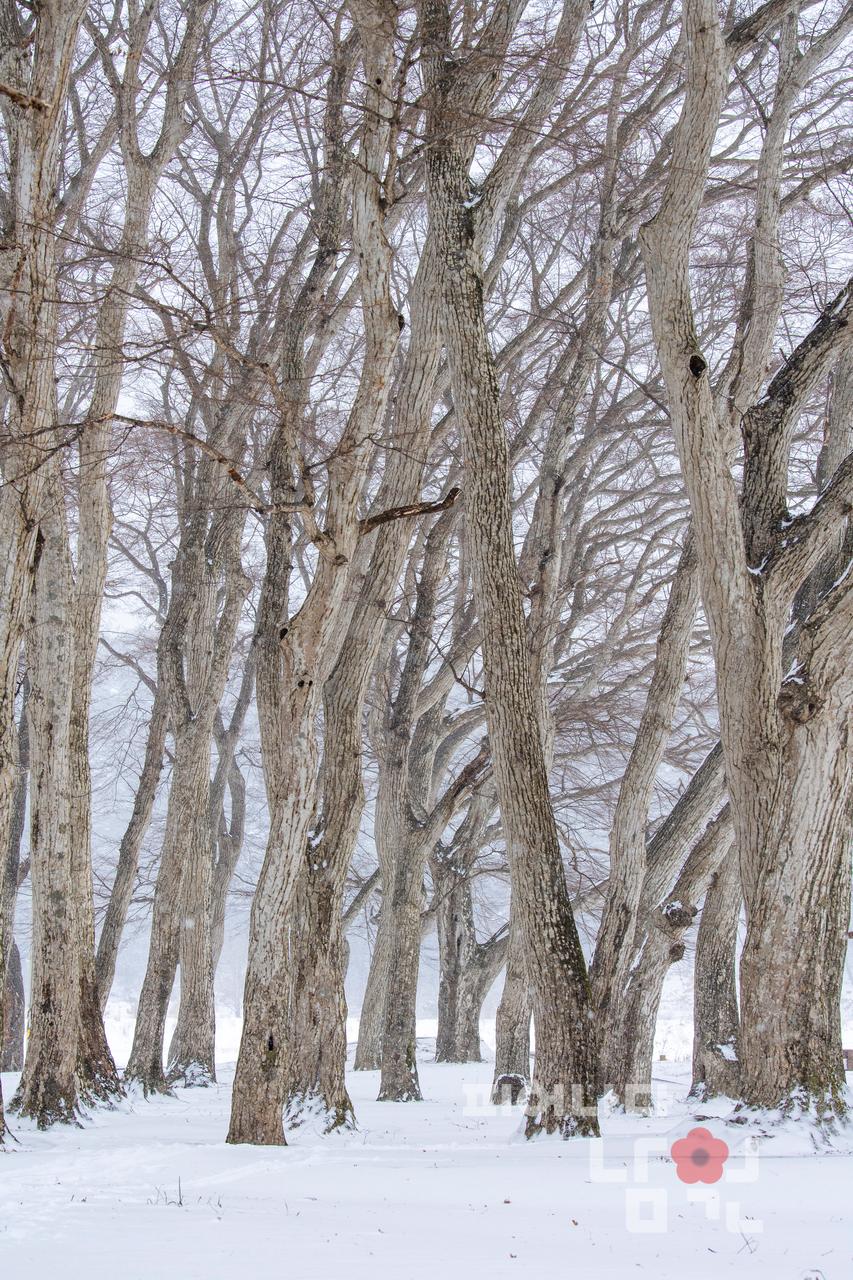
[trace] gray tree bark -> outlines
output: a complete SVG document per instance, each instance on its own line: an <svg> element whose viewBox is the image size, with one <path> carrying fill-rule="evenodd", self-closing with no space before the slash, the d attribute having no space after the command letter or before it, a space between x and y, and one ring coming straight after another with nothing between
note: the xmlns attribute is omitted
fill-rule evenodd
<svg viewBox="0 0 853 1280"><path fill-rule="evenodd" d="M853 462L849 457L809 514L791 523L787 511L788 465L794 428L805 400L848 344L853 301L849 286L831 305L772 380L764 397L741 406L745 464L742 496L731 469L728 425L717 417L706 360L699 349L690 297L689 250L725 91L728 62L715 7L704 0L690 0L683 11L689 80L660 212L641 231L653 328L668 392L676 442L694 517L703 599L714 648L722 737L747 917L747 934L740 966L742 1093L750 1106L812 1115L821 1124L846 1113L841 1066L839 1003L850 888L849 831L851 800L850 713L853 670L840 640L853 621L853 592L846 580L832 586L799 634L795 666L787 677L782 672L783 643L794 595L835 539L848 514Z"/></svg>
<svg viewBox="0 0 853 1280"><path fill-rule="evenodd" d="M536 1069L527 1111L527 1133L594 1134L598 1132L594 1082L595 1062L590 994L586 966L573 918L550 798L513 544L507 442L500 409L500 396L485 324L481 267L470 209L470 150L459 129L458 98L449 103L445 95L445 65L452 55L449 12L432 1L422 8L428 91L428 203L441 266L444 306L443 323L454 403L464 445L466 532L482 632L489 736L516 903L531 977L537 1032ZM479 57L496 56L501 38L494 32L497 49L482 47ZM477 58L472 58L472 77L477 75Z"/></svg>
<svg viewBox="0 0 853 1280"><path fill-rule="evenodd" d="M697 938L694 971L694 1034L691 1096L702 1100L719 1095L737 1098L739 1091L738 1044L739 1019L736 974L736 958L738 926L742 897L737 857L730 853L719 869L713 874L706 894Z"/></svg>
<svg viewBox="0 0 853 1280"><path fill-rule="evenodd" d="M496 1016L496 1048L492 1092L492 1101L497 1105L526 1100L530 1087L530 1032L532 1008L531 994L525 961L524 938L520 923L511 910L505 980Z"/></svg>

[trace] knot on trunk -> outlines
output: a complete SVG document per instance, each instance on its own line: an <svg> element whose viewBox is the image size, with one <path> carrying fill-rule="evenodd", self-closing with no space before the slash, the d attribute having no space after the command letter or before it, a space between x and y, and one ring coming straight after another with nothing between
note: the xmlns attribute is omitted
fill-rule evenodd
<svg viewBox="0 0 853 1280"><path fill-rule="evenodd" d="M697 913L697 908L691 905L685 905L680 902L670 902L663 908L663 913L669 925L674 928L681 929L689 927Z"/></svg>
<svg viewBox="0 0 853 1280"><path fill-rule="evenodd" d="M801 675L784 680L779 693L777 703L781 715L795 724L806 724L822 709L823 700L816 692L808 680Z"/></svg>

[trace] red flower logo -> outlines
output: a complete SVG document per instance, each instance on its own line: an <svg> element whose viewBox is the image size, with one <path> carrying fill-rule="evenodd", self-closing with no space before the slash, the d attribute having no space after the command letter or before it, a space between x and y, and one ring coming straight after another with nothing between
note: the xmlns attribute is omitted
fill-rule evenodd
<svg viewBox="0 0 853 1280"><path fill-rule="evenodd" d="M683 1183L692 1184L700 1182L708 1184L716 1183L722 1177L724 1164L729 1155L729 1148L725 1142L715 1138L706 1128L698 1127L691 1130L687 1136L674 1142L671 1149L671 1155L676 1164L677 1176Z"/></svg>

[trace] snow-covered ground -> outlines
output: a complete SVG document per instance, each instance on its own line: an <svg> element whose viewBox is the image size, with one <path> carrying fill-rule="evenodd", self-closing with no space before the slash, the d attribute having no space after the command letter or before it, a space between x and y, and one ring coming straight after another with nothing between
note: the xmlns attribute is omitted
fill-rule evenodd
<svg viewBox="0 0 853 1280"><path fill-rule="evenodd" d="M283 1149L234 1148L224 1144L232 1067L224 1063L217 1088L183 1091L174 1099L126 1102L115 1112L94 1114L84 1129L60 1128L42 1134L15 1122L16 1142L0 1158L0 1276L5 1280L284 1280L447 1280L508 1277L628 1277L642 1273L668 1280L701 1280L722 1275L849 1280L853 1273L853 1153L809 1154L804 1133L784 1132L762 1141L753 1155L743 1132L712 1118L703 1123L731 1147L721 1179L714 1186L681 1182L669 1148L700 1122L683 1102L689 1065L668 1060L656 1064L659 1111L652 1120L604 1117L602 1142L519 1141L519 1110L497 1111L487 1104L490 1064L458 1066L431 1064L431 1040L419 1044L421 1082L427 1100L420 1104L376 1103L377 1075L351 1072L350 1085L358 1116L358 1132L324 1137L301 1128ZM219 1020L223 1058L233 1060L237 1026ZM111 1038L118 1058L124 1045L124 1019L111 1019ZM6 1075L2 1085L8 1098L17 1080ZM483 1024L487 1043L494 1027Z"/></svg>

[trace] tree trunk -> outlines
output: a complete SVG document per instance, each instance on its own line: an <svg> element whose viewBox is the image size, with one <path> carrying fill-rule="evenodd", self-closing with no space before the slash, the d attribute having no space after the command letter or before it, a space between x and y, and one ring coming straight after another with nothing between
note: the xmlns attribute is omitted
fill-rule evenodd
<svg viewBox="0 0 853 1280"><path fill-rule="evenodd" d="M62 509L62 495L58 482L51 486L54 508L50 521L42 524L38 538L32 618L27 643L28 664L32 685L28 706L31 754L31 821L30 844L33 909L32 978L30 1033L24 1072L14 1106L44 1128L57 1121L75 1121L82 1101L80 1048L81 1018L80 943L70 831L69 743L73 660L73 637L69 606L72 596L72 571Z"/></svg>
<svg viewBox="0 0 853 1280"><path fill-rule="evenodd" d="M390 898L383 886L383 899L360 1015L358 1037L354 1065L354 1070L380 1070L382 1058L382 1035L386 992L388 980L391 925L390 914Z"/></svg>
<svg viewBox="0 0 853 1280"><path fill-rule="evenodd" d="M163 1066L165 1023L179 957L181 930L181 914L184 910L183 889L186 854L184 839L187 825L196 826L201 809L206 844L210 778L210 739L203 731L196 733L191 730L176 736L173 770L167 810L165 831L154 895L147 967L141 990L133 1043L126 1071L126 1080L140 1084L144 1093L169 1091Z"/></svg>
<svg viewBox="0 0 853 1280"><path fill-rule="evenodd" d="M117 866L108 904L98 941L96 965L99 998L102 1010L106 1008L114 978L120 943L133 893L142 843L149 825L162 769L169 718L165 685L160 682L155 693L148 730L143 768L135 792L132 814L120 843Z"/></svg>
<svg viewBox="0 0 853 1280"><path fill-rule="evenodd" d="M644 709L619 792L610 839L610 860L607 896L591 968L591 981L600 1041L599 1066L600 1070L599 1091L604 1094L612 1082L610 1067L623 1048L619 994L624 990L631 961L631 941L636 927L647 863L646 827L654 787L684 683L690 643L698 601L698 574L692 534L688 533L670 591L657 641L655 663Z"/></svg>
<svg viewBox="0 0 853 1280"><path fill-rule="evenodd" d="M476 943L473 915L473 904L470 881L466 875L458 877L452 868L442 876L437 875L434 863L433 877L434 891L438 900L437 925L439 957L438 1019L435 1062L480 1062L479 1007L472 1009L473 984L470 976L475 959Z"/></svg>
<svg viewBox="0 0 853 1280"><path fill-rule="evenodd" d="M295 896L291 939L293 968L289 975L290 1001L287 1024L285 1121L291 1128L313 1119L327 1133L339 1128L354 1128L355 1118L345 1083L347 1010L344 989L344 939L338 878L310 848Z"/></svg>
<svg viewBox="0 0 853 1280"><path fill-rule="evenodd" d="M422 1101L417 1068L416 1047L416 1016L418 975L421 939L421 916L423 901L423 881L426 853L418 839L408 840L404 836L393 842L396 856L393 862L391 897L383 905L383 914L388 909L389 929L387 982L385 991L379 1101ZM385 863L390 861L386 852Z"/></svg>
<svg viewBox="0 0 853 1280"><path fill-rule="evenodd" d="M358 254L365 350L358 390L329 473L325 530L315 533L319 555L315 576L295 617L290 614L291 527L286 507L293 494L292 441L299 436L307 388L303 347L308 322L336 260L347 194L340 108L352 70L353 40L339 48L328 84L326 172L323 177L323 216L317 222L318 251L292 310L282 363L286 410L272 442L270 467L272 500L285 504L282 513L271 516L266 530L267 564L259 608L258 708L270 820L269 840L251 912L242 1037L234 1084L228 1141L278 1145L284 1142L282 1115L287 1093L287 947L295 891L318 796L318 745L316 732L321 692L337 661L346 638L349 610L347 565L354 554L359 532L358 515L371 439L381 428L387 406L393 360L400 330L390 291L391 250L385 235L382 177L386 164L390 122L385 107L392 71L395 10L359 6L355 18L360 28L367 94L358 164L352 167L352 227Z"/></svg>
<svg viewBox="0 0 853 1280"><path fill-rule="evenodd" d="M24 1054L25 994L20 954L14 939L15 910L21 870L20 851L25 826L30 762L27 704L29 693L29 679L25 676L22 683L21 704L16 736L17 774L12 805L8 853L0 878L0 943L6 938L7 955L0 944L0 981L4 992L3 1009L0 1013L0 1064L1 1071L19 1071L23 1069Z"/></svg>
<svg viewBox="0 0 853 1280"><path fill-rule="evenodd" d="M20 953L17 944L13 942L7 967L3 998L2 1031L2 1044L0 1044L0 1072L17 1072L23 1070L24 1060L25 1011L25 991Z"/></svg>
<svg viewBox="0 0 853 1280"><path fill-rule="evenodd" d="M713 875L705 897L697 939L694 973L694 1034L691 1096L702 1100L719 1095L737 1098L739 1091L738 1045L738 1011L736 973L736 957L738 926L742 896L737 858L731 853L718 872Z"/></svg>
<svg viewBox="0 0 853 1280"><path fill-rule="evenodd" d="M492 1091L492 1102L497 1105L525 1101L530 1088L530 1044L531 1000L525 962L523 932L511 909L509 939L504 986L497 1012L495 1032L496 1036L495 1064Z"/></svg>
<svg viewBox="0 0 853 1280"><path fill-rule="evenodd" d="M0 515L0 560L3 578L0 594L0 851L8 848L15 761L14 724L17 671L30 594L46 544L40 524L45 511L44 489L56 461L50 457L57 423L55 369L58 306L56 221L67 94L84 4L79 0L44 0L27 31L9 10L7 37L20 51L8 69L23 94L48 105L45 109L19 108L5 117L9 132L10 224L5 235L1 270L5 288L14 282L4 314L7 383L15 388L9 404ZM32 844L39 852L38 871L33 857L33 905L50 911L48 922L33 921L33 994L43 1002L34 1015L35 1044L31 1038L29 1056L33 1061L17 1101L43 1126L55 1118L72 1119L78 1104L76 1072L77 1003L79 996L67 850L61 849L59 836L67 838L67 778L55 777L66 809L65 832L56 831L62 815L39 812L43 825ZM45 739L52 723L67 736L67 672L60 672L55 700L47 690L38 709L40 770L44 770ZM33 608L50 628L52 608L45 595L63 588L62 575L71 568L63 563L41 574L41 594ZM43 663L50 651L71 667L67 617L65 637L52 634L39 641ZM0 909L0 971L10 946ZM72 1036L73 1048L51 1042L56 1032ZM61 512L62 494L55 491L48 504ZM0 1138L4 1129L0 1097Z"/></svg>
<svg viewBox="0 0 853 1280"><path fill-rule="evenodd" d="M652 1068L655 1030L662 991L670 966L683 958L685 950L683 935L692 925L698 912L694 903L702 897L711 878L727 855L732 837L730 813L727 807L708 827L691 852L674 886L663 902L656 905L649 921L643 923L644 939L641 953L630 974L626 999L626 1016L622 1031L622 1052L613 1069L616 1096L626 1110L644 1113L652 1108Z"/></svg>
<svg viewBox="0 0 853 1280"><path fill-rule="evenodd" d="M689 0L683 8L687 87L660 209L640 231L653 331L667 388L671 420L694 521L704 607L714 651L721 731L747 918L747 934L740 966L741 1016L739 1046L743 1098L748 1106L810 1116L819 1124L845 1115L839 1001L850 892L851 712L853 674L846 639L853 625L853 581L848 574L832 584L798 634L794 665L783 675L785 636L795 595L833 545L849 516L853 461L849 456L809 513L792 522L788 513L789 469L796 425L805 406L849 342L853 286L843 288L777 372L760 400L747 395L737 409L745 448L742 485L732 472L730 423L718 415L707 361L700 350L690 291L690 250L726 89L729 59L712 0ZM779 167L759 194L774 218L779 216ZM781 270L772 222L766 249L772 251L767 277Z"/></svg>
<svg viewBox="0 0 853 1280"><path fill-rule="evenodd" d="M478 942L474 922L471 882L468 874L452 870L444 875L445 885L438 870L441 861L437 857L432 862L434 893L438 899L437 920L439 947L439 987L436 1062L481 1062L480 1016L483 1003L491 986L504 964L508 949L508 934L504 932L483 943Z"/></svg>
<svg viewBox="0 0 853 1280"><path fill-rule="evenodd" d="M324 691L324 724L323 801L320 816L307 844L293 908L290 947L287 1088L285 1119L293 1127L311 1116L327 1132L356 1125L345 1077L347 1048L346 1029L347 1010L344 981L347 958L343 910L347 874L364 804L360 746L363 702L370 671L369 651L365 654L350 633Z"/></svg>
<svg viewBox="0 0 853 1280"><path fill-rule="evenodd" d="M514 551L507 440L500 408L500 393L485 324L481 262L475 244L467 144L453 124L456 109L445 99L445 57L451 56L449 12L438 3L428 3L423 10L429 91L427 168L430 221L436 235L444 302L443 324L454 403L464 448L466 533L482 633L489 738L511 872L513 892L532 982L537 1046L535 1074L527 1111L527 1134L559 1132L563 1136L598 1133L595 1093L595 1052L590 994L586 966L569 901L558 835L551 802Z"/></svg>
<svg viewBox="0 0 853 1280"><path fill-rule="evenodd" d="M812 1110L817 1121L846 1114L840 1016L841 992L850 908L850 839L853 828L853 759L849 740L853 723L847 689L835 691L836 705L827 707L809 723L794 728L778 802L776 836L766 853L767 868L750 893L746 937L740 963L741 1025L739 1048L745 1099L754 1107Z"/></svg>

